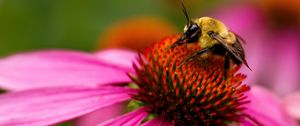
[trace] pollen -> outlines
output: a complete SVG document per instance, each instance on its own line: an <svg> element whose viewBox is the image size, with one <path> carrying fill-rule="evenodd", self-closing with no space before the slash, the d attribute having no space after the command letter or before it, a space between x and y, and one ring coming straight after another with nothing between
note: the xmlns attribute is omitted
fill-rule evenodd
<svg viewBox="0 0 300 126"><path fill-rule="evenodd" d="M136 77L131 77L133 81L139 88L139 93L134 96L135 99L144 103L144 105L150 108L149 112L161 117L172 122L176 125L189 125L193 126L204 125L228 125L231 123L242 121L244 117L242 105L249 102L244 93L251 89L249 87L241 82L246 78L246 75L236 73L240 66L232 64L226 78L224 76L224 57L207 54L207 56L200 56L195 58L180 66L183 60L193 53L202 49L199 44L189 44L176 47L173 50L168 47L177 40L178 36L172 36L164 39L142 52L139 58L139 63L134 65L137 74Z"/></svg>

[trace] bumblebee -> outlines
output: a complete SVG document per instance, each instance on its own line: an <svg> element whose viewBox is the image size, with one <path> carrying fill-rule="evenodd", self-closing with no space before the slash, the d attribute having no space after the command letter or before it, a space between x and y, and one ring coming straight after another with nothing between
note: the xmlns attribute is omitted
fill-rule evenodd
<svg viewBox="0 0 300 126"><path fill-rule="evenodd" d="M243 39L234 33L228 30L226 26L220 21L216 19L209 17L203 17L192 20L189 18L185 7L182 2L183 12L186 17L188 22L184 29L184 32L177 41L170 46L170 48L174 48L181 45L189 43L198 43L202 49L189 56L182 62L180 66L190 60L194 58L210 51L214 54L224 56L225 60L224 61L224 72L227 76L227 72L230 66L230 61L233 61L233 63L238 65L243 64L247 66L251 70L245 59L245 55L244 50L241 43L244 43Z"/></svg>

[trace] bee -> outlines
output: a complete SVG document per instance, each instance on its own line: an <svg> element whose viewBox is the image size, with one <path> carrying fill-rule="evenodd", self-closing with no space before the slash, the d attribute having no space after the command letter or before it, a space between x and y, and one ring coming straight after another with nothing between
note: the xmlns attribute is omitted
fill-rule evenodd
<svg viewBox="0 0 300 126"><path fill-rule="evenodd" d="M241 43L244 43L243 39L239 36L232 32L220 21L216 19L209 17L203 17L192 20L190 20L183 2L182 1L183 12L188 22L184 29L184 33L180 36L178 40L169 47L174 48L181 45L191 43L198 43L202 49L192 54L185 59L180 65L181 67L185 63L194 58L209 52L211 52L214 54L224 56L225 60L224 61L224 73L226 79L227 72L230 66L230 61L233 61L233 63L239 65L243 64L251 70L245 58L245 53Z"/></svg>

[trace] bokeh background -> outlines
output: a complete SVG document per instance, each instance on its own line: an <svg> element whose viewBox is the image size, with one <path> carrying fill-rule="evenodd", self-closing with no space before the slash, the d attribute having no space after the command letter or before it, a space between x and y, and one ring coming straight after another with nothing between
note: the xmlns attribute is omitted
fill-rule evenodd
<svg viewBox="0 0 300 126"><path fill-rule="evenodd" d="M100 35L107 31L108 28L114 24L121 21L139 17L145 17L145 16L165 21L171 24L176 28L175 32L179 32L183 27L185 20L180 8L179 0L96 0L75 0L71 1L65 0L0 0L0 54L1 56L17 52L45 48L62 48L82 50L91 51L95 49L99 39ZM217 0L207 0L203 1L197 0L187 0L186 3L192 16L196 17L200 16L199 13L212 10L218 6L223 6L223 4L230 4L225 1L220 2ZM139 27L148 27L139 25Z"/></svg>
<svg viewBox="0 0 300 126"><path fill-rule="evenodd" d="M0 0L0 55L1 57L20 52L53 48L81 50L91 52L105 48L114 47L119 47L139 50L153 42L157 41L165 36L180 33L186 22L185 18L181 11L180 0L75 0ZM300 68L299 64L300 56L300 2L297 0L288 0L284 1L276 0L209 0L185 0L185 3L191 17L211 16L221 20L232 30L244 38L247 43L245 47L248 62L253 71L244 68L240 70L248 75L247 83L252 84L262 85L274 91L280 96L284 96L292 92L299 91L300 87Z"/></svg>

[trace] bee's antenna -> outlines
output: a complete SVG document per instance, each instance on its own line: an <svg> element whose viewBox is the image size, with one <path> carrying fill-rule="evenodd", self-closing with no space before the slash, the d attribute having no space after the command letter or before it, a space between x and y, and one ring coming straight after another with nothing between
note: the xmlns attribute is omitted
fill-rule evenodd
<svg viewBox="0 0 300 126"><path fill-rule="evenodd" d="M184 14L187 19L188 22L190 22L190 18L189 17L185 6L183 0L181 0L182 8L183 6L182 10Z"/></svg>

